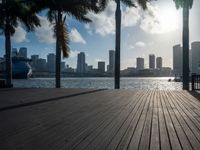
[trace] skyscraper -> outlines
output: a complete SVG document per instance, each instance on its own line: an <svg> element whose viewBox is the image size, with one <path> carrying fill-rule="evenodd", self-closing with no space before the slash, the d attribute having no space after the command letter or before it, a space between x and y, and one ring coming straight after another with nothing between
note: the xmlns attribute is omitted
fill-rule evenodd
<svg viewBox="0 0 200 150"><path fill-rule="evenodd" d="M101 61L102 62L98 62L98 69L99 73L104 73L105 71L105 62Z"/></svg>
<svg viewBox="0 0 200 150"><path fill-rule="evenodd" d="M55 72L55 67L56 55L53 53L51 53L47 55L47 63L48 71L51 72Z"/></svg>
<svg viewBox="0 0 200 150"><path fill-rule="evenodd" d="M114 73L115 61L115 51L113 50L109 50L109 61L108 72L110 73Z"/></svg>
<svg viewBox="0 0 200 150"><path fill-rule="evenodd" d="M174 74L180 76L182 76L182 72L183 68L182 70L183 66L182 53L182 47L179 45L175 45L173 48L173 66Z"/></svg>
<svg viewBox="0 0 200 150"><path fill-rule="evenodd" d="M155 69L155 55L154 54L150 54L149 57L149 68L151 69Z"/></svg>
<svg viewBox="0 0 200 150"><path fill-rule="evenodd" d="M18 52L17 48L12 48L12 57L14 57L18 55Z"/></svg>
<svg viewBox="0 0 200 150"><path fill-rule="evenodd" d="M36 68L37 71L46 71L46 67L47 63L46 64L46 59L39 58L38 60L37 58L37 64L38 64Z"/></svg>
<svg viewBox="0 0 200 150"><path fill-rule="evenodd" d="M25 47L21 47L19 50L19 56L26 58L27 58L27 48Z"/></svg>
<svg viewBox="0 0 200 150"><path fill-rule="evenodd" d="M61 63L61 71L65 71L66 68L65 63L63 60Z"/></svg>
<svg viewBox="0 0 200 150"><path fill-rule="evenodd" d="M144 69L144 58L139 57L136 59L137 63L136 67L139 71L140 70Z"/></svg>
<svg viewBox="0 0 200 150"><path fill-rule="evenodd" d="M162 57L157 57L156 60L156 68L158 69L162 69Z"/></svg>
<svg viewBox="0 0 200 150"><path fill-rule="evenodd" d="M192 67L191 72L194 73L199 74L200 72L200 42L194 42L190 45L192 45Z"/></svg>
<svg viewBox="0 0 200 150"><path fill-rule="evenodd" d="M39 55L31 55L31 64L32 68L34 71L37 70L37 65L38 61L37 60L39 59Z"/></svg>
<svg viewBox="0 0 200 150"><path fill-rule="evenodd" d="M86 68L85 57L85 53L84 52L80 52L78 55L77 64L77 72L80 73L85 73L86 72Z"/></svg>

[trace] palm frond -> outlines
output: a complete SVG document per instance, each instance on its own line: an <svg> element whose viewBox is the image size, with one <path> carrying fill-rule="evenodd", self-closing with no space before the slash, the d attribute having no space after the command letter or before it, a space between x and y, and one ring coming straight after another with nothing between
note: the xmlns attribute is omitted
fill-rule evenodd
<svg viewBox="0 0 200 150"><path fill-rule="evenodd" d="M60 22L54 23L53 27L54 35L58 40L59 38L58 42L59 46L60 47L64 58L65 58L69 57L70 49L68 45L69 45L69 33L67 27L67 25L65 23L66 16L65 15L63 19L62 17L62 21L59 23Z"/></svg>
<svg viewBox="0 0 200 150"><path fill-rule="evenodd" d="M187 8L191 9L193 5L193 0L173 0L175 3L177 9L185 7L186 8Z"/></svg>

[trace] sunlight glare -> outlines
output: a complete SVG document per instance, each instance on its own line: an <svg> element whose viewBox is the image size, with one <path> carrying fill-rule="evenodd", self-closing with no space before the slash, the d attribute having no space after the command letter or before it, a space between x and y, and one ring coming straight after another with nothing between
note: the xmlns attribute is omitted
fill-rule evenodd
<svg viewBox="0 0 200 150"><path fill-rule="evenodd" d="M160 26L160 30L161 30L160 32L164 33L174 31L180 28L181 19L181 15L180 15L179 11L175 10L177 9L171 8L166 8L159 10L158 15L157 15Z"/></svg>

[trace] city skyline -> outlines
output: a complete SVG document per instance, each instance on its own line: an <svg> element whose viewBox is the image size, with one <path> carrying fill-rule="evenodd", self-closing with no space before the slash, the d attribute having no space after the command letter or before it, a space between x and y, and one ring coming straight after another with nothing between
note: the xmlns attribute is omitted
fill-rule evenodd
<svg viewBox="0 0 200 150"><path fill-rule="evenodd" d="M126 8L122 5L122 28L121 69L127 68L129 66L136 65L136 58L140 56L146 59L148 58L148 54L152 53L158 56L163 56L164 62L163 66L173 66L172 46L181 43L182 38L181 37L182 30L181 25L181 10L176 10L175 5L173 1L161 0L157 2L153 2L149 4L149 9L145 13L139 8ZM91 58L88 63L96 67L98 59L108 62L107 53L109 49L115 49L114 44L114 17L115 3L111 2L105 11L98 16L93 14L88 14L94 22L89 24L82 24L69 17L68 20L68 24L71 38L70 47L72 51L69 59L65 59L64 61L74 67L76 66L76 55L80 52L85 52L85 54ZM20 48L18 47L25 46L30 50L28 54L29 58L33 54L39 54L43 59L49 53L55 52L55 40L52 35L51 27L45 16L45 12L41 12L39 16L41 20L42 27L36 29L36 32L30 33L26 33L22 26L18 27L16 33L12 39L13 47ZM200 3L199 1L194 1L194 6L191 11L191 21L190 19L191 28L190 37L191 41L196 41L200 40L200 31L197 30L200 23L196 18L200 11L199 9ZM0 36L0 56L3 56L4 52L4 41L3 36ZM153 29L148 30L152 25ZM165 22L171 18L170 22ZM149 16L152 12L153 16ZM144 64L147 66L148 62Z"/></svg>
<svg viewBox="0 0 200 150"><path fill-rule="evenodd" d="M99 69L99 66L102 68L102 62L104 65L104 69L101 69L99 70L104 70L111 73L114 73L115 50L109 50L108 57L109 57L109 61L108 62L104 61L101 60L97 61L97 67L95 67L87 62L87 58L84 52L82 52L78 53L76 58L77 60L77 62L76 67L74 67L72 68L76 70L76 72L81 73L85 73L88 68L92 67L92 69ZM55 71L55 60L56 56L55 53L48 53L46 56L46 58L41 58L40 55L36 54L34 54L29 57L28 58L27 52L28 54L28 50L26 47L22 47L18 49L16 48L12 48L12 55L31 59L31 64L33 68L37 66L35 65L39 65L40 68L45 68L43 67L46 62L47 67L46 65L48 71L51 72ZM161 69L162 67L162 65L160 65L161 67L157 67L158 63L157 65L158 60L156 59L160 58L162 62L158 62L162 64L163 60L162 57L156 57L154 54L149 54L149 58L152 55L155 57L153 61L154 65L154 68L149 67L151 62L149 60L149 66L147 67L144 66L145 59L141 57L137 57L136 59L136 63L138 59L142 59L142 67L140 67L138 68L138 64L137 62L135 66L126 66L128 67L124 69L126 69L131 67L136 68L140 70L141 69ZM61 69L63 65L64 63L65 65L66 66L71 67L73 66L71 66L64 61L62 61L61 64ZM164 67L168 67L170 66L166 66ZM46 72L46 69L42 69L45 70ZM141 66L141 64L139 65ZM122 68L121 70L123 70Z"/></svg>
<svg viewBox="0 0 200 150"><path fill-rule="evenodd" d="M165 66L163 66L163 62L165 61L162 56L157 56L153 54L148 55L149 59L147 60L144 58L140 56L136 58L136 65L128 66L126 66L128 67L120 70L122 70L130 68L135 68L139 70L148 69L153 69L172 68L173 71L174 69L174 74L181 76L182 72L182 48L180 44L178 44L173 46L173 67ZM109 60L108 61L108 62L100 60L96 62L97 66L93 66L93 65L88 63L88 60L89 56L88 56L83 52L78 53L76 58L77 62L76 67L74 67L64 61L61 62L61 70L66 69L66 65L67 67L68 68L76 70L74 71L80 73L91 72L91 71L96 69L96 71L99 70L99 66L100 66L105 69L100 69L100 70L104 70L103 72L113 73L114 71L114 63L115 51L113 50L109 50L107 56ZM189 66L190 64L190 73L200 73L200 58L199 60L200 52L200 41L196 41L192 43L191 44L191 48L189 52L190 61ZM55 53L48 53L45 59L36 54L32 55L31 54L32 64L31 62L33 69L35 64L37 59L40 65L38 70L45 70L44 64L46 63L49 72L54 72L51 70L55 70L55 57ZM27 58L28 49L26 47L22 47L18 49L13 47L12 51L12 55L15 56L17 55L20 56ZM149 63L148 67L146 66L145 65L145 61ZM51 64L47 63L51 60Z"/></svg>

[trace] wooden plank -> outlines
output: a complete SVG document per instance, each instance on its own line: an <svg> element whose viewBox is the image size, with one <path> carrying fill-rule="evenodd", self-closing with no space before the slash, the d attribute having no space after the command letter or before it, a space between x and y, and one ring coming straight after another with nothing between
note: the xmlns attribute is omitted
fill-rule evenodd
<svg viewBox="0 0 200 150"><path fill-rule="evenodd" d="M185 116L184 112L180 113L180 111L179 106L178 108L175 104L174 106L173 100L174 102L174 98L177 99L174 96L175 93L169 92L168 91L169 95L171 94L171 97L170 95L169 97L169 101L166 102L172 107L176 108L177 109L173 109L173 111L175 115L175 116L182 128L193 149L198 150L200 149L200 144L194 133L192 132L191 127L195 125L191 124L188 125L187 122L183 119L183 115Z"/></svg>
<svg viewBox="0 0 200 150"><path fill-rule="evenodd" d="M184 149L200 149L200 102L194 97L183 91L146 91L124 90L107 90L99 92L76 96L77 97L63 97L58 101L53 101L25 107L18 109L11 109L0 113L0 149L17 149L21 150L28 149L32 150L39 149L126 149L155 149L166 150L171 149L175 150ZM18 92L17 95L19 96L20 90L11 90L12 93ZM65 89L57 93L64 96ZM37 95L37 90L34 88L34 94ZM21 92L27 91L24 88ZM2 92L9 93L9 90ZM30 96L31 91L27 90Z"/></svg>
<svg viewBox="0 0 200 150"><path fill-rule="evenodd" d="M143 107L146 101L143 97L146 95L144 94L140 94L140 97L138 97L138 102L135 107L135 108L131 113L127 119L121 127L116 134L112 139L108 145L107 144L106 149L111 150L116 149L119 145L119 144L126 135L128 131L129 134L130 130L129 132L130 127L136 120L135 121L135 116L140 112L139 110ZM133 98L136 102L135 97L135 95L134 97L130 97Z"/></svg>
<svg viewBox="0 0 200 150"><path fill-rule="evenodd" d="M155 92L152 92L150 99L150 103L147 111L147 116L146 116L144 124L142 133L139 145L139 149L142 150L151 148L150 147L151 136L152 124L153 111L154 103L154 96Z"/></svg>
<svg viewBox="0 0 200 150"><path fill-rule="evenodd" d="M167 124L166 119L164 115L164 110L162 110L166 108L162 108L161 102L162 98L162 93L159 91L157 92L158 96L158 111L159 125L160 141L160 146L161 150L168 150L172 149L171 145L170 144L170 138L169 140L170 136L169 133L168 128L170 128L169 126L167 129ZM166 109L165 112L166 114Z"/></svg>
<svg viewBox="0 0 200 150"><path fill-rule="evenodd" d="M174 104L177 109L180 115L179 118L182 126L183 125L187 125L187 128L188 128L192 131L192 135L193 133L196 139L192 140L194 139L191 137L189 137L189 139L191 142L192 143L196 141L197 142L196 140L198 140L198 143L194 143L193 145L195 145L192 147L195 147L199 145L200 139L200 124L193 116L185 107L185 105L182 105L178 99L180 99L179 94L170 92L171 96L172 99L173 97L173 101L169 101ZM188 129L185 129L186 132ZM184 124L183 122L184 119Z"/></svg>
<svg viewBox="0 0 200 150"><path fill-rule="evenodd" d="M127 149L131 140L131 139L133 135L136 130L137 125L141 116L144 111L146 111L145 108L145 106L147 106L149 102L147 99L147 98L151 91L149 91L144 93L143 92L143 96L141 101L143 101L142 105L140 105L140 106L135 115L135 116L131 122L127 130L121 139L118 145L117 146L117 150L122 149Z"/></svg>
<svg viewBox="0 0 200 150"><path fill-rule="evenodd" d="M88 143L89 140L90 142L90 144L87 144L86 147L84 148L89 149L105 149L106 146L113 137L123 123L134 107L137 103L138 102L136 98L135 101L132 101L130 98L130 94L128 99L128 97L125 99L129 100L130 104L123 108L121 112L115 117L114 117L112 121L108 124L107 125L104 130L103 130L98 134L91 135L91 136L88 141L86 138L87 142L86 143ZM84 146L80 145L75 149L79 149ZM93 136L95 135L95 137ZM94 138L91 138L92 137Z"/></svg>
<svg viewBox="0 0 200 150"><path fill-rule="evenodd" d="M158 94L158 91L156 91L154 95L154 101L153 112L152 121L151 136L150 150L160 150L160 138L159 127L159 123L158 108L158 101L160 101L160 98Z"/></svg>
<svg viewBox="0 0 200 150"><path fill-rule="evenodd" d="M190 150L192 150L193 149L190 142L181 125L177 119L176 116L177 114L178 116L177 111L173 111L177 108L173 107L172 108L168 102L170 100L169 96L167 92L164 92L165 96L164 102L166 106L167 110L172 121L176 132L178 136L179 141L182 146L183 150L185 149Z"/></svg>
<svg viewBox="0 0 200 150"><path fill-rule="evenodd" d="M163 114L166 125L170 141L170 143L172 150L182 150L181 143L180 145L180 140L175 129L174 124L172 121L170 116L166 105L165 104L164 99L167 97L164 95L164 91L162 91L160 96L161 100L161 104L164 115Z"/></svg>
<svg viewBox="0 0 200 150"><path fill-rule="evenodd" d="M147 102L144 107L144 109L142 113L135 129L131 138L131 140L128 146L128 149L138 149L139 147L141 137L144 127L144 123L147 116L148 109L150 104L150 98L152 95L152 91L147 97Z"/></svg>

